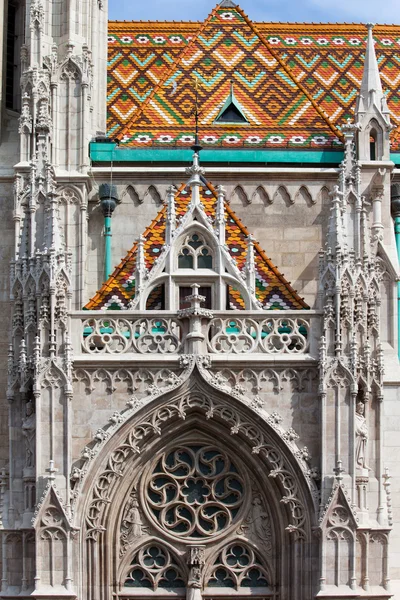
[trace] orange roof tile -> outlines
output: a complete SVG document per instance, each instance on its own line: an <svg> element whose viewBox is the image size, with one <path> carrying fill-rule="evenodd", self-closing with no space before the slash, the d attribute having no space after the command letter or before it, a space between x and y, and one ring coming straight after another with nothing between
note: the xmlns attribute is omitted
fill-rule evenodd
<svg viewBox="0 0 400 600"><path fill-rule="evenodd" d="M188 146L192 145L194 95L191 76L196 75L200 83L201 119L201 143L206 146L280 146L285 145L322 147L340 144L340 133L335 126L353 115L356 96L361 82L366 35L365 26L355 24L319 24L251 23L240 8L223 9L216 7L204 23L109 22L109 39L108 133L130 146L169 145ZM399 71L400 59L400 26L375 26L374 32L381 75L394 123L398 124L400 117ZM245 126L215 125L214 118L229 95L230 80L234 81L235 94L251 124Z"/></svg>

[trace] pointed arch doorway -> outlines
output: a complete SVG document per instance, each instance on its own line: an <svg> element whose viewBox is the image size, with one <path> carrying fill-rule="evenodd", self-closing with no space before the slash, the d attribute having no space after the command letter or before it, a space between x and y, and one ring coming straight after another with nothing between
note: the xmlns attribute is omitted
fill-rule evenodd
<svg viewBox="0 0 400 600"><path fill-rule="evenodd" d="M232 442L227 445L224 437L216 431L212 436L197 427L164 444L161 438L159 450L133 480L128 500L123 508L120 519L119 555L123 557L118 575L120 597L185 597L191 600L199 600L203 598L248 597L279 598L276 592L281 544L274 517L276 507L267 500L268 493L257 480L257 475L249 464L240 457L239 449Z"/></svg>

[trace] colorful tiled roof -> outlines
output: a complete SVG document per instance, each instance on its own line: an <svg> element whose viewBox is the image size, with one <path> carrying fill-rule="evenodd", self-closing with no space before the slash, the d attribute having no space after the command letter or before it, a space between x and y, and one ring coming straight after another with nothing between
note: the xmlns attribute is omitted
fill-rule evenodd
<svg viewBox="0 0 400 600"><path fill-rule="evenodd" d="M193 142L193 112L194 102L193 75L197 77L199 85L201 144L210 147L304 146L323 147L341 145L340 132L336 127L354 116L355 99L361 83L367 32L363 25L336 24L332 25L252 23L240 8L222 8L216 7L204 23L109 22L108 118L108 134L119 139L124 145L137 147L178 145L190 147ZM400 26L375 26L374 31L379 66L393 121L396 126L400 121ZM215 119L229 94L232 81L234 85L235 94L250 123L236 126L215 124ZM400 149L396 141L393 149Z"/></svg>
<svg viewBox="0 0 400 600"><path fill-rule="evenodd" d="M266 255L259 245L255 242L256 284L256 296L266 309L300 309L308 307ZM129 301L133 299L135 294L135 275L137 248L136 243L94 297L88 303L85 308L90 310L103 309L119 310L127 308ZM248 231L234 212L225 203L226 227L226 241L230 254L235 260L239 269L243 269L246 260ZM144 234L144 253L147 270L153 266L155 259L159 256L165 240L165 225L166 207L163 207ZM212 185L208 184L201 191L201 201L208 216L215 218L216 194ZM187 212L191 191L186 185L182 185L175 198L177 218L181 217ZM161 290L157 287L150 295L147 304L147 309L156 309L161 307ZM241 309L245 307L239 291L230 289L230 303L233 308Z"/></svg>

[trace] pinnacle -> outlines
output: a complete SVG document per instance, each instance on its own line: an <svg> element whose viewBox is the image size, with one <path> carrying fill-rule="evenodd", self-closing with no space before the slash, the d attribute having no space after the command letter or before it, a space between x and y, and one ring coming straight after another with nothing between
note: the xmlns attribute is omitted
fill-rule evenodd
<svg viewBox="0 0 400 600"><path fill-rule="evenodd" d="M237 4L231 0L222 0L222 1L219 6L221 8L237 8Z"/></svg>

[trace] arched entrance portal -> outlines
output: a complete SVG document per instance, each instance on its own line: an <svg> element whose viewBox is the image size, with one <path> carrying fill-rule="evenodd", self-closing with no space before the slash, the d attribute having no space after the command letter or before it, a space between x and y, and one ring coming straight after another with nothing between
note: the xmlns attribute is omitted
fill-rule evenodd
<svg viewBox="0 0 400 600"><path fill-rule="evenodd" d="M141 410L108 441L86 477L76 514L85 515L85 523L81 530L84 553L82 557L82 598L93 600L184 597L193 600L255 597L279 600L309 600L314 588L311 564L318 555L316 544L311 542L313 503L308 483L289 448L273 429L256 414L235 399L210 390L204 382L192 382L189 388L171 398L166 395Z"/></svg>

